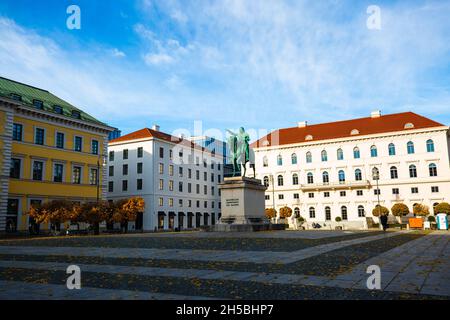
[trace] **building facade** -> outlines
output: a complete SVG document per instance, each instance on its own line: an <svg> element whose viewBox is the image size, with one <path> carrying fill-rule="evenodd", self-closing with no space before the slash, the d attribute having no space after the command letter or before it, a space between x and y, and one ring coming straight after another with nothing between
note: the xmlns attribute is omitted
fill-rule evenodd
<svg viewBox="0 0 450 320"><path fill-rule="evenodd" d="M389 209L396 203L405 203L412 211L414 204L425 204L432 210L435 204L450 200L450 171L449 152L450 148L449 127L410 112L382 116L380 111L376 111L366 118L314 125L309 125L305 122L300 122L297 127L277 130L257 141L252 145L255 151L257 176L269 187L266 193L266 208L274 207L278 212L281 207L287 206L304 217L310 226L313 222L334 228L336 216L341 217L344 225L353 228L367 228L367 217L372 217L372 210L379 203Z"/></svg>
<svg viewBox="0 0 450 320"><path fill-rule="evenodd" d="M186 229L215 224L219 219L221 206L218 185L223 178L223 166L220 156L188 140L170 135L160 131L157 125L151 129L147 128L123 136L109 142L108 173L108 200L116 200L127 197L138 196L145 200L145 211L141 219L136 220L134 228L148 231L177 229Z"/></svg>
<svg viewBox="0 0 450 320"><path fill-rule="evenodd" d="M106 197L106 182L104 173L103 158L106 153L108 133L114 129L99 121L47 91L14 81L0 77L0 109L1 187L0 210L0 232L8 231L27 230L31 222L26 214L31 205L53 200L64 199L77 202L91 201Z"/></svg>

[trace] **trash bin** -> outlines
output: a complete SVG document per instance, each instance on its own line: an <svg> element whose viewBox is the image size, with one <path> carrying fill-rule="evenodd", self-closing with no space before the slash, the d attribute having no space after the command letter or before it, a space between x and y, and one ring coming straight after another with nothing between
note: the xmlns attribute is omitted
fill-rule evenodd
<svg viewBox="0 0 450 320"><path fill-rule="evenodd" d="M443 213L439 213L436 215L437 229L440 230L448 230L449 226L448 225L448 219L447 214Z"/></svg>

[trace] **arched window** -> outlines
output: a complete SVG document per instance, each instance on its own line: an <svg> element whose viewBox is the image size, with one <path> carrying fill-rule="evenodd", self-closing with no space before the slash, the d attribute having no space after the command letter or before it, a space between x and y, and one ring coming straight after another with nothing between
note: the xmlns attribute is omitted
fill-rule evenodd
<svg viewBox="0 0 450 320"><path fill-rule="evenodd" d="M278 155L277 158L277 164L278 166L282 166L283 164L282 156L280 155Z"/></svg>
<svg viewBox="0 0 450 320"><path fill-rule="evenodd" d="M299 217L300 215L300 209L297 207L294 208L294 213L295 217Z"/></svg>
<svg viewBox="0 0 450 320"><path fill-rule="evenodd" d="M379 171L377 167L374 167L372 170L372 179L375 180L379 180L380 178L380 176Z"/></svg>
<svg viewBox="0 0 450 320"><path fill-rule="evenodd" d="M277 179L278 183L278 186L283 186L284 182L283 177L282 175L278 175Z"/></svg>
<svg viewBox="0 0 450 320"><path fill-rule="evenodd" d="M307 183L309 184L313 184L314 182L313 174L310 172L307 174Z"/></svg>
<svg viewBox="0 0 450 320"><path fill-rule="evenodd" d="M407 144L407 153L410 154L414 154L415 152L414 147L414 143L410 141Z"/></svg>
<svg viewBox="0 0 450 320"><path fill-rule="evenodd" d="M433 163L429 165L429 173L430 177L436 177L438 175L437 170L437 165Z"/></svg>
<svg viewBox="0 0 450 320"><path fill-rule="evenodd" d="M337 152L337 160L344 160L344 154L342 149L338 149Z"/></svg>
<svg viewBox="0 0 450 320"><path fill-rule="evenodd" d="M341 214L342 220L346 220L348 219L347 212L347 208L346 206L342 206L341 209Z"/></svg>
<svg viewBox="0 0 450 320"><path fill-rule="evenodd" d="M331 219L331 208L327 206L326 208L325 206L325 220L330 221Z"/></svg>
<svg viewBox="0 0 450 320"><path fill-rule="evenodd" d="M292 183L293 185L297 185L299 184L298 175L299 174L294 173L292 176Z"/></svg>
<svg viewBox="0 0 450 320"><path fill-rule="evenodd" d="M359 207L358 205L358 217L365 217L365 213L364 206L360 205Z"/></svg>
<svg viewBox="0 0 450 320"><path fill-rule="evenodd" d="M360 157L360 151L358 147L355 147L353 150L354 159L359 159Z"/></svg>
<svg viewBox="0 0 450 320"><path fill-rule="evenodd" d="M345 172L342 170L341 169L338 173L339 183L345 183Z"/></svg>
<svg viewBox="0 0 450 320"><path fill-rule="evenodd" d="M264 156L263 159L263 167L268 167L268 160L267 156Z"/></svg>
<svg viewBox="0 0 450 320"><path fill-rule="evenodd" d="M322 174L322 179L324 184L328 184L329 182L329 175L327 171L324 171Z"/></svg>
<svg viewBox="0 0 450 320"><path fill-rule="evenodd" d="M429 141L428 139L426 143L427 147L427 152L433 152L435 151L434 144L433 140L429 139Z"/></svg>
<svg viewBox="0 0 450 320"><path fill-rule="evenodd" d="M263 180L264 184L266 187L269 186L269 180L268 176L264 176Z"/></svg>
<svg viewBox="0 0 450 320"><path fill-rule="evenodd" d="M433 209L434 215L438 214L440 212L436 212L436 208L435 210L436 206L440 203L434 203L433 205Z"/></svg>
<svg viewBox="0 0 450 320"><path fill-rule="evenodd" d="M312 156L311 152L307 152L306 155L306 161L307 163L311 163L312 161Z"/></svg>
<svg viewBox="0 0 450 320"><path fill-rule="evenodd" d="M398 171L397 167L393 166L390 169L390 173L391 179L398 179Z"/></svg>
<svg viewBox="0 0 450 320"><path fill-rule="evenodd" d="M417 178L417 169L415 165L411 165L410 164L409 169L410 178Z"/></svg>
<svg viewBox="0 0 450 320"><path fill-rule="evenodd" d="M388 147L388 150L389 156L393 156L396 155L396 149L394 144L392 143L390 143Z"/></svg>
<svg viewBox="0 0 450 320"><path fill-rule="evenodd" d="M360 169L356 169L355 172L355 180L357 181L361 181L362 179L362 173Z"/></svg>
<svg viewBox="0 0 450 320"><path fill-rule="evenodd" d="M297 164L297 157L296 153L293 153L291 156L291 162L293 165Z"/></svg>
<svg viewBox="0 0 450 320"><path fill-rule="evenodd" d="M324 149L321 153L321 159L324 163L325 162L328 160L327 153Z"/></svg>
<svg viewBox="0 0 450 320"><path fill-rule="evenodd" d="M311 218L315 218L315 209L314 207L310 207L309 210L309 217Z"/></svg>
<svg viewBox="0 0 450 320"><path fill-rule="evenodd" d="M374 144L370 149L371 157L376 157L378 156L377 149L377 148Z"/></svg>

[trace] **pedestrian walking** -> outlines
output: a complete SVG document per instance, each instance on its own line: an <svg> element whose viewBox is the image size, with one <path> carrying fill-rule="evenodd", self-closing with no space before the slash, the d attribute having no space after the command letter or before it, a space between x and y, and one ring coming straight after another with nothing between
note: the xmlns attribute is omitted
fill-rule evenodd
<svg viewBox="0 0 450 320"><path fill-rule="evenodd" d="M388 226L388 218L386 214L382 214L380 218L380 222L383 228L383 230L385 233Z"/></svg>

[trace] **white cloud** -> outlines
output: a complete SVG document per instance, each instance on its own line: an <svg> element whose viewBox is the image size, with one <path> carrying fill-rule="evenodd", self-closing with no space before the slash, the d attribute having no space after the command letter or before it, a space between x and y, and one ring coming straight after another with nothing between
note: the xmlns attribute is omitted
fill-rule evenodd
<svg viewBox="0 0 450 320"><path fill-rule="evenodd" d="M173 62L174 60L175 59L166 54L161 53L157 54L149 54L151 53L144 55L144 59L147 64L152 65L168 64Z"/></svg>
<svg viewBox="0 0 450 320"><path fill-rule="evenodd" d="M114 48L111 52L114 57L121 58L125 57L126 55L125 53L116 48Z"/></svg>

